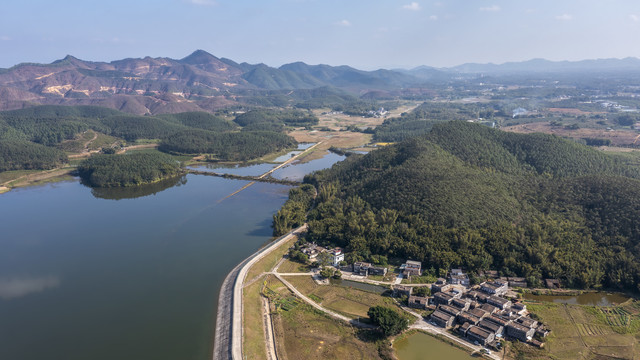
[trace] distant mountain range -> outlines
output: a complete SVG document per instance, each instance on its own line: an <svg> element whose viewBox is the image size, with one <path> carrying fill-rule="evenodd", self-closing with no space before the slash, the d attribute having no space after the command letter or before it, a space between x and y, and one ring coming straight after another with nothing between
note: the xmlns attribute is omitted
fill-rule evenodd
<svg viewBox="0 0 640 360"><path fill-rule="evenodd" d="M493 64L467 64L445 69L424 66L409 70L387 70L365 71L346 66L312 65L296 62L276 68L261 64L237 63L230 59L218 58L202 50L198 50L183 59L158 58L126 59L109 62L93 62L81 60L69 55L50 64L23 63L7 69L0 69L0 110L15 109L37 104L90 105L104 106L136 114L174 113L188 111L212 111L242 102L242 97L248 94L265 93L275 90L295 90L331 87L355 94L413 88L428 88L434 84L448 81L461 74L492 73L582 71L640 70L640 60L633 58L622 59L590 60L575 62L554 62L538 59L519 63Z"/></svg>

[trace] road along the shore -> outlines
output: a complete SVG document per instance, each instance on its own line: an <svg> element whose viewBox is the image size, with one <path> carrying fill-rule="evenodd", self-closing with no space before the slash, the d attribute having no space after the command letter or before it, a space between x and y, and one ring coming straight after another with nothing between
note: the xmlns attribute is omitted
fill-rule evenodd
<svg viewBox="0 0 640 360"><path fill-rule="evenodd" d="M215 335L213 349L213 360L242 359L243 330L242 301L242 291L247 273L251 266L264 257L276 249L282 244L298 234L306 231L307 223L302 226L275 240L246 259L232 270L225 279L221 288L219 297Z"/></svg>

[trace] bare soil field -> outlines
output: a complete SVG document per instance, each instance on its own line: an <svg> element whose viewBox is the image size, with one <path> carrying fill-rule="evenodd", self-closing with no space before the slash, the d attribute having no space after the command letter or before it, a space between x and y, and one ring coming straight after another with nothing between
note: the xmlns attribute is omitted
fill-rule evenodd
<svg viewBox="0 0 640 360"><path fill-rule="evenodd" d="M575 129L567 129L561 126L552 126L547 122L540 122L538 123L532 123L503 127L502 130L518 133L543 133L554 134L559 136L577 138L589 138L610 139L613 146L628 146L633 145L639 134L633 130L616 130L594 129L585 128Z"/></svg>
<svg viewBox="0 0 640 360"><path fill-rule="evenodd" d="M553 113L557 113L571 115L584 115L597 114L601 114L605 112L594 112L584 111L579 109L573 108L547 108L546 110L549 112Z"/></svg>

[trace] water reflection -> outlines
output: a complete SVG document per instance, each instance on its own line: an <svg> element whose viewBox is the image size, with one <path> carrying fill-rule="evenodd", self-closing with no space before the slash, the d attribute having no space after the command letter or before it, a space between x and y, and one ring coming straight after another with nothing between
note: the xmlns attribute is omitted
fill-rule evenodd
<svg viewBox="0 0 640 360"><path fill-rule="evenodd" d="M272 177L278 179L300 181L304 178L304 176L315 171L329 168L334 164L345 159L347 156L330 153L321 158L304 163L301 163L296 161L291 164L277 170L272 173Z"/></svg>
<svg viewBox="0 0 640 360"><path fill-rule="evenodd" d="M187 176L179 176L172 178L166 179L155 183L128 187L106 188L92 188L91 192L94 197L102 199L114 200L131 199L154 195L171 187L185 185L187 182Z"/></svg>
<svg viewBox="0 0 640 360"><path fill-rule="evenodd" d="M202 165L198 166L192 166L188 168L193 169L200 171L207 171L214 172L220 174L227 174L243 176L259 176L275 167L277 165L271 163L251 164L239 163L241 164L222 164L211 163Z"/></svg>
<svg viewBox="0 0 640 360"><path fill-rule="evenodd" d="M0 298L7 300L23 297L29 294L41 292L59 286L60 282L59 278L55 276L46 276L42 277L22 277L0 278Z"/></svg>

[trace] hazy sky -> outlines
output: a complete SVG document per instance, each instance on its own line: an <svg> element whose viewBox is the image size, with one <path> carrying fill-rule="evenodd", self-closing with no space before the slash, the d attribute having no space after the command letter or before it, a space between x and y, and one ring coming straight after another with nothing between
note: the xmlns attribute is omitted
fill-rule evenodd
<svg viewBox="0 0 640 360"><path fill-rule="evenodd" d="M239 62L262 63L274 66L296 61L336 65L347 64L364 70L382 67L453 66L468 62L495 63L542 58L553 60L574 60L616 57L640 56L640 0L443 0L437 1L363 0L46 0L6 0L0 13L0 67L6 68L21 62L49 63L70 54L84 60L105 61L142 56L182 58L198 48Z"/></svg>

